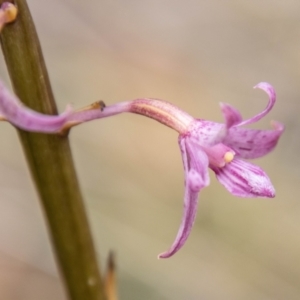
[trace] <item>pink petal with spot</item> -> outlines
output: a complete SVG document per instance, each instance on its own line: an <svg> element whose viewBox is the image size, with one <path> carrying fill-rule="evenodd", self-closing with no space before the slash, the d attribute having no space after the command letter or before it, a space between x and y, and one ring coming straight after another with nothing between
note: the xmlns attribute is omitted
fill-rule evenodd
<svg viewBox="0 0 300 300"><path fill-rule="evenodd" d="M194 139L195 143L197 143L205 147L209 147L217 144L223 141L224 137L225 137L227 132L226 128L223 124L210 121L208 121L200 119L195 119L190 129L190 136Z"/></svg>
<svg viewBox="0 0 300 300"><path fill-rule="evenodd" d="M228 133L223 142L225 144L231 148L236 152L236 156L246 159L253 159L261 157L269 153L274 149L277 144L280 137L284 130L284 126L277 122L273 122L272 125L275 130L260 130L243 128L235 126L229 129Z"/></svg>
<svg viewBox="0 0 300 300"><path fill-rule="evenodd" d="M231 163L227 164L224 168L212 168L215 173L218 180L230 193L236 196L243 197L266 197L271 198L275 197L275 191L273 186L269 178L263 170L257 166L244 161L239 159L234 159Z"/></svg>

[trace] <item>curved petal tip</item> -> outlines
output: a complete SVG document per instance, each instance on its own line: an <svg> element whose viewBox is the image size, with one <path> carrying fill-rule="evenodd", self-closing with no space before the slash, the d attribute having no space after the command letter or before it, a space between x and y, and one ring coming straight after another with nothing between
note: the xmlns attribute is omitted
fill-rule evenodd
<svg viewBox="0 0 300 300"><path fill-rule="evenodd" d="M270 84L266 82L261 82L254 86L254 89L257 89L258 88L266 92L271 99L269 100L274 100L275 103L275 101L276 95L274 87Z"/></svg>
<svg viewBox="0 0 300 300"><path fill-rule="evenodd" d="M258 88L266 92L269 98L269 100L266 108L261 112L255 116L238 124L240 126L242 126L252 124L258 121L262 118L267 114L268 114L273 107L276 101L276 93L274 88L273 87L273 86L266 82L261 82L254 86L254 88Z"/></svg>
<svg viewBox="0 0 300 300"><path fill-rule="evenodd" d="M285 126L281 123L277 121L272 120L271 122L271 126L274 130L279 131L282 133L285 129Z"/></svg>

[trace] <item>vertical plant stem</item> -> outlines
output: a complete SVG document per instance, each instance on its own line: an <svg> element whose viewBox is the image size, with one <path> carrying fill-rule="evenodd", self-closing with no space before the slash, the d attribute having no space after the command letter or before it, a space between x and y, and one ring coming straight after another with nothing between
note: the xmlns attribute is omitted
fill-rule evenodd
<svg viewBox="0 0 300 300"><path fill-rule="evenodd" d="M59 267L70 299L75 300L105 300L103 287L99 271L95 252L84 206L72 159L68 138L55 135L49 135L26 132L18 129L19 135L33 179L35 183L47 220L49 231ZM26 105L37 111L48 114L56 114L57 112L38 38L27 4L25 0L15 0L19 13L15 22L6 26L1 35L1 43L5 59L14 90L18 96ZM0 0L1 5L5 0Z"/></svg>

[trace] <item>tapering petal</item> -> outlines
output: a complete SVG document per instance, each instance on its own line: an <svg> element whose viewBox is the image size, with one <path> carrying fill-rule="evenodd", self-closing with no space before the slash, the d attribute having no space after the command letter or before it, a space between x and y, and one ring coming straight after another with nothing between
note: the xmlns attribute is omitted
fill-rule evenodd
<svg viewBox="0 0 300 300"><path fill-rule="evenodd" d="M71 113L70 107L67 107L66 111L62 114L57 116L47 115L42 114L32 110L26 107L12 94L9 91L0 80L0 114L8 120L11 123L20 128L29 131L41 132L50 133L55 132L59 130L67 120Z"/></svg>
<svg viewBox="0 0 300 300"><path fill-rule="evenodd" d="M225 144L231 148L236 152L236 156L241 158L248 159L253 159L264 156L273 150L277 144L280 137L284 130L284 126L277 122L273 122L272 125L274 129L272 130L261 130L242 128L238 126L235 126L229 129L228 133L223 142Z"/></svg>
<svg viewBox="0 0 300 300"><path fill-rule="evenodd" d="M266 115L273 107L276 101L276 94L274 89L270 84L265 82L262 82L253 87L261 89L266 92L269 98L269 101L267 106L262 112L251 118L247 120L245 120L238 124L238 126L246 125L254 123L258 121Z"/></svg>
<svg viewBox="0 0 300 300"><path fill-rule="evenodd" d="M244 161L239 159L235 159L230 163L228 163L225 167L221 168L212 168L215 173L218 180L229 192L236 196L243 197L267 197L271 198L275 196L275 191L273 186L265 172L257 166Z"/></svg>
<svg viewBox="0 0 300 300"><path fill-rule="evenodd" d="M223 114L225 121L226 128L228 129L234 125L235 125L241 122L242 121L242 117L239 111L230 105L226 103L220 103L221 110Z"/></svg>
<svg viewBox="0 0 300 300"><path fill-rule="evenodd" d="M180 138L179 143L182 154L183 163L185 172L185 185L184 206L184 210L182 219L180 227L175 240L169 250L159 255L158 258L167 258L173 255L183 246L187 239L191 231L196 216L197 210L198 200L198 196L201 189L209 184L208 165L208 159L205 153L197 147L190 143L189 138Z"/></svg>

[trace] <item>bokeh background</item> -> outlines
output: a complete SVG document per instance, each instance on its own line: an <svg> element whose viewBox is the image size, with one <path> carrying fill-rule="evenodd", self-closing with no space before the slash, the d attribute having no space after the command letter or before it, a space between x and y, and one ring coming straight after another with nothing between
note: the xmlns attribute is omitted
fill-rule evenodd
<svg viewBox="0 0 300 300"><path fill-rule="evenodd" d="M70 102L77 108L101 99L108 104L140 97L154 97L170 101L196 117L222 121L218 102L227 102L240 109L244 117L251 117L265 107L267 100L265 93L251 88L260 81L267 81L273 84L278 94L278 101L270 114L255 127L268 128L271 120L278 120L286 124L286 131L275 151L266 157L255 161L269 174L277 191L276 199L240 199L231 195L211 176L212 185L201 192L198 214L194 229L186 245L177 255L167 260L157 260L157 254L167 249L173 241L181 219L183 192L183 171L176 132L152 120L135 115L122 115L89 123L74 129L70 136L75 161L102 269L110 249L117 253L119 293L122 300L179 300L188 299L215 300L224 299L249 300L300 299L300 163L299 158L300 132L300 4L298 0L209 1L193 0L111 1L28 0L37 28L60 111ZM11 125L2 123L0 127L0 298L7 300L64 300L65 296L58 274L41 208L15 131ZM5 66L1 57L0 77L9 84Z"/></svg>

